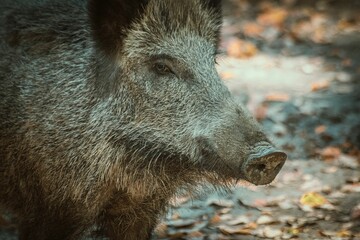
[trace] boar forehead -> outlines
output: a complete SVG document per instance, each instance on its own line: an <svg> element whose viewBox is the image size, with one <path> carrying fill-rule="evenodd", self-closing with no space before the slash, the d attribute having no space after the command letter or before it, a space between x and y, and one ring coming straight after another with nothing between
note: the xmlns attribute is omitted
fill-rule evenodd
<svg viewBox="0 0 360 240"><path fill-rule="evenodd" d="M215 53L219 37L219 31L221 23L221 16L220 12L213 8L205 7L203 3L199 0L178 1L168 0L157 1L153 0L147 5L143 15L139 19L133 23L132 27L129 29L122 53L128 56L142 56L150 54L156 54L171 53L173 57L183 58L186 52L193 51L200 52L208 58Z"/></svg>

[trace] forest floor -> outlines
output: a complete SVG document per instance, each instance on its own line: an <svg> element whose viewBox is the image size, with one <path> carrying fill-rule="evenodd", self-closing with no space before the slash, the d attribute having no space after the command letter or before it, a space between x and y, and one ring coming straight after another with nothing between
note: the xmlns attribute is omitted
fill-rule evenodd
<svg viewBox="0 0 360 240"><path fill-rule="evenodd" d="M288 153L289 158L283 169L272 184L257 187L247 183L240 183L229 193L207 192L196 198L185 196L175 199L171 209L156 229L154 238L159 239L315 239L360 239L360 40L360 2L356 0L337 1L333 0L266 0L226 0L224 4L224 19L218 69L220 76L240 103L245 104L264 127L267 133L277 145ZM0 231L0 240L16 239L11 227L7 230Z"/></svg>

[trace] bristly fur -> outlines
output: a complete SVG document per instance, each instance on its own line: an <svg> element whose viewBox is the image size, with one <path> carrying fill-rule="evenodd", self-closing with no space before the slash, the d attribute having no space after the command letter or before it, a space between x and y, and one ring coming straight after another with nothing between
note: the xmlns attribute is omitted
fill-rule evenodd
<svg viewBox="0 0 360 240"><path fill-rule="evenodd" d="M258 125L234 100L218 76L214 64L214 56L217 46L221 21L220 1L212 0L89 0L35 0L26 2L6 0L0 0L0 205L16 214L19 220L21 240L78 240L93 224L97 224L103 233L111 239L149 239L159 217L167 208L169 199L181 189L197 192L196 185L206 182L227 187L241 175L240 167L252 144L265 138ZM165 65L169 71L159 73L155 64Z"/></svg>
<svg viewBox="0 0 360 240"><path fill-rule="evenodd" d="M119 0L109 0L101 1L91 0L89 4L89 10L92 28L96 42L99 48L110 55L116 55L123 46L123 42L129 31L139 31L148 33L151 37L156 35L159 37L165 34L169 34L186 29L189 32L195 31L201 37L208 39L217 43L219 36L221 21L221 0L201 0L183 1L180 3L170 0L165 0L161 1L155 0L137 0L130 3ZM208 8L206 12L204 8Z"/></svg>

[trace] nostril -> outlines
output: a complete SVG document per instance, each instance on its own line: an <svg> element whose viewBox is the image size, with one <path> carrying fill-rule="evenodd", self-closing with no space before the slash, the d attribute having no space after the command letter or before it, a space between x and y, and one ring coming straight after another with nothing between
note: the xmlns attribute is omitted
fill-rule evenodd
<svg viewBox="0 0 360 240"><path fill-rule="evenodd" d="M266 165L264 164L258 164L256 168L257 168L257 170L261 172L265 170L266 169Z"/></svg>

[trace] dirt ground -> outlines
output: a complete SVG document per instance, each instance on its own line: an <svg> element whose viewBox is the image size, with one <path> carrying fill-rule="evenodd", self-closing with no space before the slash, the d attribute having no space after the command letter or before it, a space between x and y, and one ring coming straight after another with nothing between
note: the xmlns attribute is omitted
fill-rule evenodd
<svg viewBox="0 0 360 240"><path fill-rule="evenodd" d="M154 239L352 239L360 239L360 23L360 1L356 0L262 0L224 0L224 20L218 65L219 74L239 102L246 105L262 125L277 145L288 153L289 159L279 175L273 183L266 186L257 187L244 182L240 183L231 191L221 192L210 190L195 198L184 195L175 199L172 207L159 225L154 235ZM0 222L0 240L16 239L16 235L12 227Z"/></svg>

